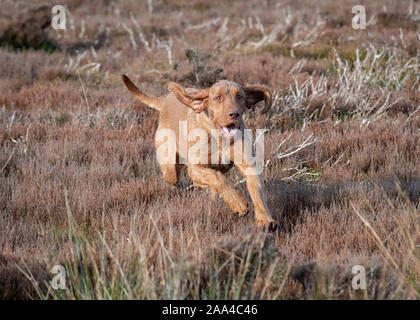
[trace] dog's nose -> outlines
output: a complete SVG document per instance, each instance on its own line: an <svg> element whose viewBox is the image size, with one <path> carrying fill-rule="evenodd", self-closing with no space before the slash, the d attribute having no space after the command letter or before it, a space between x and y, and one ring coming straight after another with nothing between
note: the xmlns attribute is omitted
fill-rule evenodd
<svg viewBox="0 0 420 320"><path fill-rule="evenodd" d="M240 116L240 112L238 110L235 110L231 111L227 114L231 117L229 118L235 119L239 117Z"/></svg>

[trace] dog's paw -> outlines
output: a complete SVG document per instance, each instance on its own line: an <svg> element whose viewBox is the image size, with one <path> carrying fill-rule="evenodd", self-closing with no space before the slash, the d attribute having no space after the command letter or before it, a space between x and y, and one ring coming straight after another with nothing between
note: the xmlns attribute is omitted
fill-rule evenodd
<svg viewBox="0 0 420 320"><path fill-rule="evenodd" d="M278 223L275 221L271 219L272 220L257 220L256 223L257 227L261 229L262 231L270 233L275 232L279 227Z"/></svg>
<svg viewBox="0 0 420 320"><path fill-rule="evenodd" d="M248 205L246 209L246 210L238 212L235 213L240 217L244 217L248 214L250 210L249 211Z"/></svg>
<svg viewBox="0 0 420 320"><path fill-rule="evenodd" d="M239 216L241 217L245 217L249 212L249 209L248 204L245 199L242 199L238 198L237 202L235 202L233 206L234 206L233 211L234 212Z"/></svg>
<svg viewBox="0 0 420 320"><path fill-rule="evenodd" d="M232 211L240 216L244 216L249 213L249 209L248 204L246 200L242 194L237 190L233 188L227 192L226 192L222 194L222 196L226 204L229 206Z"/></svg>

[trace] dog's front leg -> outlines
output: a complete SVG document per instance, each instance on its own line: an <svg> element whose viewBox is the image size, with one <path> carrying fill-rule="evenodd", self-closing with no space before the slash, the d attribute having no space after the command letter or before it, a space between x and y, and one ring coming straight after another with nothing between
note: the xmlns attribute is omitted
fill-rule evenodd
<svg viewBox="0 0 420 320"><path fill-rule="evenodd" d="M266 203L264 191L264 183L262 178L255 167L242 164L235 164L244 176L245 176L249 193L254 204L255 217L257 226L263 227L268 231L272 232L276 230L278 226L276 222L272 218L270 212Z"/></svg>
<svg viewBox="0 0 420 320"><path fill-rule="evenodd" d="M212 192L220 194L224 200L226 204L230 207L232 211L242 216L248 214L248 205L246 200L242 194L236 189L227 183L226 179L222 173L218 171L205 166L200 165L196 165L188 164L188 173L193 182L195 186L205 188L209 188Z"/></svg>

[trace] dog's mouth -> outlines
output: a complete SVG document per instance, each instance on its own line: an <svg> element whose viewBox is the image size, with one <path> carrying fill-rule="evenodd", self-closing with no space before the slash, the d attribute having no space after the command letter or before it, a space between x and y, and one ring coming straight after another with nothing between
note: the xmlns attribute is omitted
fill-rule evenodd
<svg viewBox="0 0 420 320"><path fill-rule="evenodd" d="M225 126L221 126L220 129L223 135L229 137L233 137L237 135L239 131L239 127L232 122L232 123L229 124Z"/></svg>

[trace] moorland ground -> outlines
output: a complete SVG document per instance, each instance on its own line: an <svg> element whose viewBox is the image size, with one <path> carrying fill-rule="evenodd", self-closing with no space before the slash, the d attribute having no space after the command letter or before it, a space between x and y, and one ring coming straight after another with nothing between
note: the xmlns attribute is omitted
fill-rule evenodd
<svg viewBox="0 0 420 320"><path fill-rule="evenodd" d="M420 187L420 3L416 1L240 1L168 0L138 1L62 1L68 7L66 31L56 31L50 27L52 0L41 4L28 1L0 1L0 297L8 299L70 298L83 299L155 299L162 298L187 299L313 299L317 298L368 299L419 299L420 253L419 211ZM263 173L269 206L281 229L275 234L266 234L255 229L252 213L243 219L234 215L221 199L213 199L207 190L180 189L163 182L156 159L153 141L159 113L134 100L121 81L120 74L127 73L144 91L156 95L166 95L168 81L202 89L223 78L243 84L261 84L271 89L275 100L269 113L249 112L245 117L250 128L268 128L264 138L266 167ZM53 265L64 265L66 272L66 290L53 290L49 284ZM366 7L367 28L352 29L352 6L359 3ZM366 267L366 290L355 290L351 286L353 265ZM228 178L249 198L241 177L234 168Z"/></svg>

